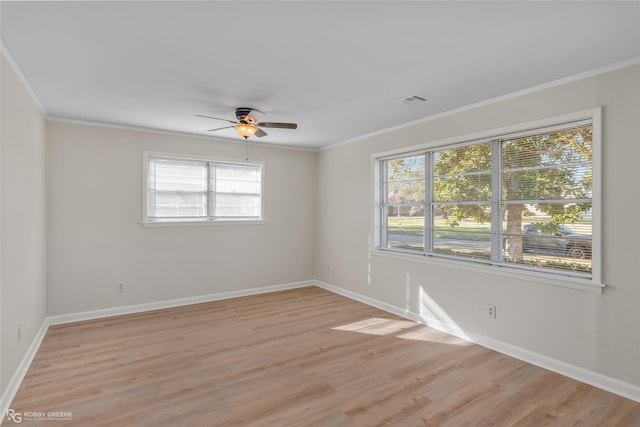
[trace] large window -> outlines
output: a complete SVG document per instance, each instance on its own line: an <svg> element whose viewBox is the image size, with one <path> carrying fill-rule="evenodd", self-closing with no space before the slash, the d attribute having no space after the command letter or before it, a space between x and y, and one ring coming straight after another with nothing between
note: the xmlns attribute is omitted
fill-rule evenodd
<svg viewBox="0 0 640 427"><path fill-rule="evenodd" d="M427 256L463 260L572 277L591 279L593 271L593 125L591 120L431 148L379 158L380 172L378 218L378 248Z"/></svg>
<svg viewBox="0 0 640 427"><path fill-rule="evenodd" d="M144 158L146 168L145 187L146 198L144 222L200 222L219 220L262 220L262 165L258 164L222 161L145 153Z"/></svg>

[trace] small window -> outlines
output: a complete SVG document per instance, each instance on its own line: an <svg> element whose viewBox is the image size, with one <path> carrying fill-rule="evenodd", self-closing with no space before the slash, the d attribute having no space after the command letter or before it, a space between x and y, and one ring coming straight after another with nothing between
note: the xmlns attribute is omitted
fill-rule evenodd
<svg viewBox="0 0 640 427"><path fill-rule="evenodd" d="M205 222L221 220L262 220L262 164L221 161L209 159L198 159L175 156L145 153L144 160L146 169L144 190L146 198L143 222Z"/></svg>

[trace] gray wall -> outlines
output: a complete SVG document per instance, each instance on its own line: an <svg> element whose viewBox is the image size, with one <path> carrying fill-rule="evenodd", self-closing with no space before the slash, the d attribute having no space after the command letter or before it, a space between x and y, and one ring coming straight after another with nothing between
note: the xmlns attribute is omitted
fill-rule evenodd
<svg viewBox="0 0 640 427"><path fill-rule="evenodd" d="M316 279L352 292L453 325L458 330L492 339L640 386L640 336L639 283L636 269L640 263L640 228L637 224L640 205L634 178L640 157L637 124L640 113L640 66L635 66L507 99L323 150L318 158L318 247L316 267ZM378 256L369 250L373 212L372 154L402 147L446 139L603 106L603 278L607 287L602 295L480 272L461 270L446 264L414 262ZM487 304L497 305L498 318L492 321L484 314Z"/></svg>
<svg viewBox="0 0 640 427"><path fill-rule="evenodd" d="M264 196L266 224L141 227L142 193L142 151L147 150L245 160L245 144L201 138L55 122L48 125L48 261L48 315L55 315L144 303L309 280L314 276L316 201L315 186L316 152L264 147L254 140L249 143L249 160L263 161L265 169ZM126 292L116 293L116 282L125 281Z"/></svg>
<svg viewBox="0 0 640 427"><path fill-rule="evenodd" d="M1 161L0 216L1 220L0 233L1 256L0 263L0 325L1 329L0 352L0 389L3 393L46 318L46 249L45 168L45 140L46 120L3 52L1 60L1 113L0 156ZM22 327L22 339L18 342L18 325Z"/></svg>

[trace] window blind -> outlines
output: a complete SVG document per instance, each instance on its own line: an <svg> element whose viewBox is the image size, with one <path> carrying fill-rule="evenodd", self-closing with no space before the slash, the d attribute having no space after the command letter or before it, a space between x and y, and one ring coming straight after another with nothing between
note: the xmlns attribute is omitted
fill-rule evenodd
<svg viewBox="0 0 640 427"><path fill-rule="evenodd" d="M148 221L203 221L233 219L260 219L262 215L262 166L258 164L245 164L207 160L187 159L153 156L148 156L147 205L146 209Z"/></svg>

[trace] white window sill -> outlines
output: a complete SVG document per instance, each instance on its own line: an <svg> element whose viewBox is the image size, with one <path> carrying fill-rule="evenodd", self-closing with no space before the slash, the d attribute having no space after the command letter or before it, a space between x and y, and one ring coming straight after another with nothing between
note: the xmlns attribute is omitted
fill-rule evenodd
<svg viewBox="0 0 640 427"><path fill-rule="evenodd" d="M261 219L248 219L246 220L236 219L230 220L217 220L195 221L143 221L140 223L142 227L181 227L204 226L238 225L254 225L265 224L267 220Z"/></svg>
<svg viewBox="0 0 640 427"><path fill-rule="evenodd" d="M565 277L555 274L532 271L505 266L493 265L482 265L467 261L451 259L443 257L424 255L415 253L374 248L369 251L372 256L396 259L404 261L415 262L432 265L435 265L469 271L495 275L544 284L595 293L602 293L606 284L595 283L589 279L583 279L571 277Z"/></svg>

